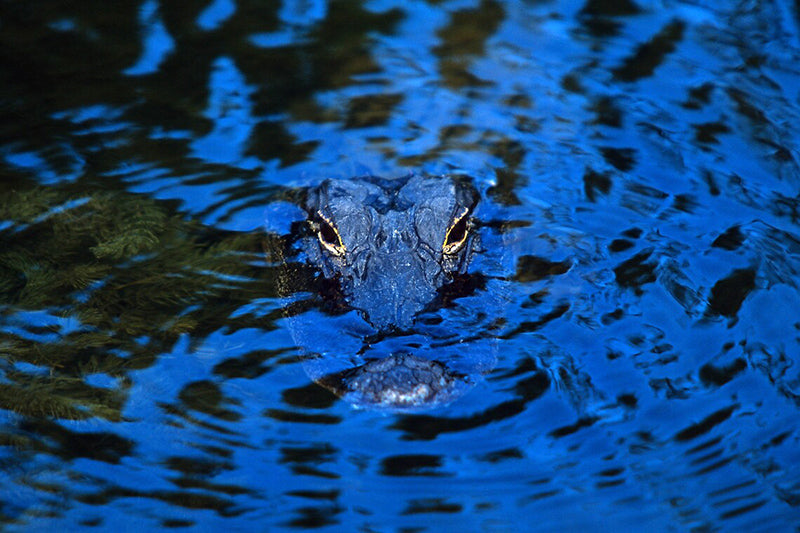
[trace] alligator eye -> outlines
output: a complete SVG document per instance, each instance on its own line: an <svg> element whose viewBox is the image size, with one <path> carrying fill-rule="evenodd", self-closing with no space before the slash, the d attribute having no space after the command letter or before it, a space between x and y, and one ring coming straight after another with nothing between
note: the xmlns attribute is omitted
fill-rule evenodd
<svg viewBox="0 0 800 533"><path fill-rule="evenodd" d="M327 251L336 256L341 256L345 254L346 249L341 239L341 237L338 231L332 223L322 213L318 213L319 217L319 221L317 234L320 242Z"/></svg>
<svg viewBox="0 0 800 533"><path fill-rule="evenodd" d="M455 219L447 231L443 246L443 252L446 254L454 254L462 248L466 241L468 234L468 217L469 209L465 208Z"/></svg>

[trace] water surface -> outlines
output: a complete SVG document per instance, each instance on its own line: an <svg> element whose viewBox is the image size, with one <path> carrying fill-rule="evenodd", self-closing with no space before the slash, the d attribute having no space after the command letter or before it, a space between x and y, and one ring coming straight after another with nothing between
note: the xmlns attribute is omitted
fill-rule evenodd
<svg viewBox="0 0 800 533"><path fill-rule="evenodd" d="M0 482L0 523L9 530L172 528L406 530L625 529L723 531L796 530L800 510L800 325L799 75L798 5L785 2L716 2L713 7L677 1L232 2L122 2L111 10L104 2L5 2L0 9ZM355 409L312 382L305 372L279 284L282 258L273 252L285 246L304 186L357 175L401 176L410 172L469 175L482 194L482 230L492 249L476 259L473 269L497 274L503 302L486 307L488 288L458 304L498 315L495 367L457 402L422 413L393 414ZM321 328L336 334L335 317L321 316Z"/></svg>

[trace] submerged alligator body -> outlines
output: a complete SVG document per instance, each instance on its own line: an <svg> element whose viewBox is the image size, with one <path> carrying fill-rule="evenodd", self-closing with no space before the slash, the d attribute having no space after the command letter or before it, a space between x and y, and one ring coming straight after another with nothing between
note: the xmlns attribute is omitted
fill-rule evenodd
<svg viewBox="0 0 800 533"><path fill-rule="evenodd" d="M308 230L302 247L308 261L318 272L319 279L330 288L321 299L328 316L309 313L291 318L293 334L306 353L306 368L313 379L358 406L402 410L429 407L447 403L468 389L480 374L492 367L492 357L488 352L478 355L472 350L486 350L485 346L463 346L463 339L474 324L468 316L453 309L455 300L475 292L477 284L466 271L480 244L473 216L480 196L469 181L455 178L414 175L396 179L369 177L346 180L329 180L308 191L305 203ZM454 317L443 318L445 310Z"/></svg>

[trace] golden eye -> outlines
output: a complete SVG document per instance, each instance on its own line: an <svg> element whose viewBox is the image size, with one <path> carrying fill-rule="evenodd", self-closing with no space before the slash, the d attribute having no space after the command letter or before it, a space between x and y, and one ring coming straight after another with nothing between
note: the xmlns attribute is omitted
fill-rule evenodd
<svg viewBox="0 0 800 533"><path fill-rule="evenodd" d="M462 248L466 241L469 227L468 218L469 208L464 208L460 215L457 216L447 231L443 245L443 252L446 254L454 254Z"/></svg>
<svg viewBox="0 0 800 533"><path fill-rule="evenodd" d="M319 218L317 233L320 242L327 251L336 256L341 256L345 254L346 250L338 231L331 221L320 212L318 212Z"/></svg>

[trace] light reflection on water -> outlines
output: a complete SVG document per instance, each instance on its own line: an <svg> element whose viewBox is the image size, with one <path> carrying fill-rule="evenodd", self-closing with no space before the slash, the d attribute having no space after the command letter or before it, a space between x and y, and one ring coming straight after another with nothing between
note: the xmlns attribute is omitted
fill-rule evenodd
<svg viewBox="0 0 800 533"><path fill-rule="evenodd" d="M575 2L507 3L488 1L435 4L211 2L203 5L119 1L113 16L91 2L79 8L14 3L3 7L0 154L4 177L0 185L0 399L2 403L0 520L11 529L148 527L433 529L512 530L534 522L542 528L783 530L794 524L798 499L798 280L797 55L797 9L774 3L717 5ZM466 172L484 192L486 242L504 242L505 304L496 368L456 403L424 413L390 415L355 409L308 380L286 316L303 314L304 293L284 299L281 262L297 260L289 238L264 231L290 228L304 186L369 173L395 177L412 172ZM321 316L320 331L335 335L335 320ZM311 275L299 262L290 275L302 280Z"/></svg>

